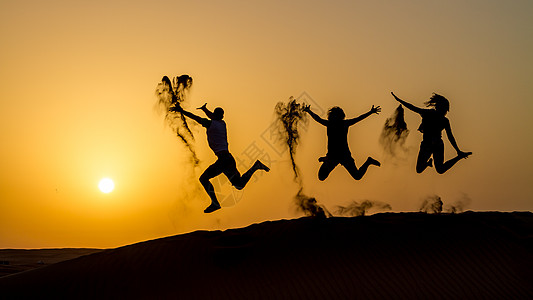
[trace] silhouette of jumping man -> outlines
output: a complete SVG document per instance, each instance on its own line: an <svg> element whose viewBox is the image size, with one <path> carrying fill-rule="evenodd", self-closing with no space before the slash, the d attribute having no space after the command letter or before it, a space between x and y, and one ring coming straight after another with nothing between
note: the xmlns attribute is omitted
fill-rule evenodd
<svg viewBox="0 0 533 300"><path fill-rule="evenodd" d="M323 182L338 164L342 164L352 177L356 180L360 180L366 172L370 165L381 166L380 162L369 156L364 164L358 169L349 149L347 138L349 127L355 124L373 114L378 114L381 110L380 106L372 107L370 111L356 118L345 120L345 112L339 107L335 106L328 111L328 119L326 120L321 118L311 110L309 105L304 107L304 111L310 114L313 119L320 124L326 126L327 130L328 142L327 147L328 151L325 157L318 158L322 164L318 173L318 179Z"/></svg>
<svg viewBox="0 0 533 300"><path fill-rule="evenodd" d="M203 118L184 110L178 105L171 109L180 112L184 115L194 120L206 128L208 144L217 157L216 162L209 166L198 179L211 199L211 204L203 211L206 213L211 213L221 208L220 204L217 199L214 188L209 180L223 173L229 180L234 187L239 190L243 189L250 179L255 171L260 170L264 170L268 172L270 169L257 159L253 166L241 176L237 169L235 159L230 153L228 149L227 133L226 124L223 119L224 113L223 109L219 107L215 108L213 112L208 109L206 102L202 107L198 108L204 112L209 119Z"/></svg>
<svg viewBox="0 0 533 300"><path fill-rule="evenodd" d="M423 135L423 139L421 143L416 166L416 173L422 173L427 167L431 167L434 164L436 170L440 175L447 171L460 160L469 156L473 152L463 152L458 147L452 132L449 120L445 117L450 107L449 101L441 95L434 93L429 101L425 102L426 106L432 108L426 109L417 107L399 98L391 92L392 96L399 102L407 108L418 114L422 117L422 122L418 129ZM444 161L444 144L442 138L442 130L445 130L449 141L457 152L457 156L445 162Z"/></svg>

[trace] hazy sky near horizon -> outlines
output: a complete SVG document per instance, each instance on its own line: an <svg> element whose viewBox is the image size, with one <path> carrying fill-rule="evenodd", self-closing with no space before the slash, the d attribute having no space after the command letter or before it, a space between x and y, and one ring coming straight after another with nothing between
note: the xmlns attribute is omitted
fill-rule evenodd
<svg viewBox="0 0 533 300"><path fill-rule="evenodd" d="M446 205L469 197L469 210L533 211L533 154L531 85L533 81L533 1L260 1L0 1L0 83L0 248L83 247L112 247L200 229L224 229L275 219L300 217L292 200L298 189L293 180L287 154L279 154L268 138L275 104L292 96L310 99L317 113L338 104L352 118L368 111L372 105L380 105L383 111L351 127L349 134L350 149L359 167L369 155L383 162L382 168L371 168L362 180L354 181L342 167L336 168L324 183L317 180L318 158L326 153L326 129L312 120L303 134L295 159L302 169L305 192L334 212L337 206L367 199L389 203L394 211L417 211L422 200L429 195L439 195ZM190 111L206 102L211 107L222 106L226 112L230 150L239 162L241 173L253 155L269 161L273 171L256 177L243 192L236 193L226 183L218 188L227 208L206 216L202 211L210 202L196 179L214 159L201 126L193 127L201 167L192 169L185 149L154 109L156 87L163 75L174 76L188 73L195 80L186 104ZM406 121L411 132L406 142L410 150L405 160L388 160L377 141L384 123L397 106L390 92L420 107L435 92L446 96L452 104L448 116L460 149L474 152L471 158L461 161L445 175L437 175L433 168L416 175L414 166L422 134L416 131L421 118L406 110ZM97 189L99 179L110 176L117 186L113 192L105 195ZM456 154L444 134L447 159Z"/></svg>

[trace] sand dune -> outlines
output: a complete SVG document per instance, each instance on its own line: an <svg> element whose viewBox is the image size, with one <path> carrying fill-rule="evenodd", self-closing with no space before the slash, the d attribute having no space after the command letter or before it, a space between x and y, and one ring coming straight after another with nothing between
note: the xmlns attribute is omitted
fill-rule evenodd
<svg viewBox="0 0 533 300"><path fill-rule="evenodd" d="M99 252L103 250L99 249L68 248L63 249L0 249L0 277L49 265L63 261L73 259L81 256Z"/></svg>
<svg viewBox="0 0 533 300"><path fill-rule="evenodd" d="M533 299L533 213L467 212L460 214L387 213L364 217L346 218L280 220L251 225L245 228L211 232L201 231L144 242L80 257L75 259L0 278L0 295L4 298L52 297L101 299L111 298L232 299L515 299Z"/></svg>

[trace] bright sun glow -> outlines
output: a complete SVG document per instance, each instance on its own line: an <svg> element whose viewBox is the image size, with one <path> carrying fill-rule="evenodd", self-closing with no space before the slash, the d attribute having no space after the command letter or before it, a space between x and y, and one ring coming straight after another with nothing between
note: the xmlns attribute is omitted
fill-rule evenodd
<svg viewBox="0 0 533 300"><path fill-rule="evenodd" d="M98 186L100 190L104 193L109 193L113 191L115 186L115 185L112 179L108 178L104 178L102 179L101 179Z"/></svg>

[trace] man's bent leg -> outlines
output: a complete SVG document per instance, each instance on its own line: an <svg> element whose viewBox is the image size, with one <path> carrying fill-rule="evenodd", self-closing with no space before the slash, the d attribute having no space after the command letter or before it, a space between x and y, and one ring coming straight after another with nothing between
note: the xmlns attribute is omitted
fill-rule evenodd
<svg viewBox="0 0 533 300"><path fill-rule="evenodd" d="M210 183L210 179L215 177L222 173L222 169L220 165L218 160L216 162L207 168L199 178L200 182L206 191L209 196L211 200L211 205L204 210L205 213L209 213L214 211L220 209L221 207L216 197L214 186Z"/></svg>
<svg viewBox="0 0 533 300"><path fill-rule="evenodd" d="M268 167L258 160L257 159L253 166L241 176L240 175L236 168L233 172L234 176L233 174L230 178L228 175L228 177L236 189L240 190L244 188L251 178L254 173L259 170L263 170L267 172L271 171Z"/></svg>

